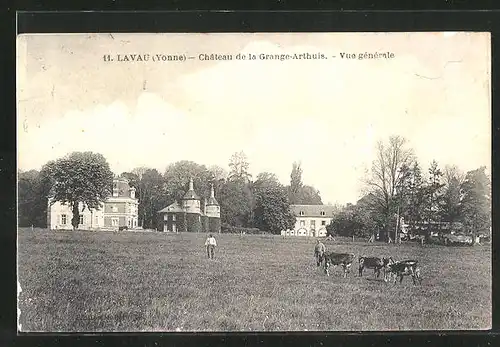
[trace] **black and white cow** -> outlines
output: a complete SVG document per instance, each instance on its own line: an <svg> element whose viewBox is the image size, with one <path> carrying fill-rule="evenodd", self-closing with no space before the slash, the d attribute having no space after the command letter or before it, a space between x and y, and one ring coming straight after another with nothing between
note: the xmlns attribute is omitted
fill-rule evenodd
<svg viewBox="0 0 500 347"><path fill-rule="evenodd" d="M418 260L405 260L396 262L388 266L388 274L394 276L394 283L396 284L398 277L400 284L405 276L411 276L413 281L413 285L421 284L420 269L418 265Z"/></svg>
<svg viewBox="0 0 500 347"><path fill-rule="evenodd" d="M342 266L344 274L344 278L347 277L347 273L350 272L350 268L355 258L355 255L350 253L340 253L330 252L324 254L324 266L326 275L329 276L329 268L332 266Z"/></svg>
<svg viewBox="0 0 500 347"><path fill-rule="evenodd" d="M359 264L359 276L362 277L364 268L374 269L374 274L378 279L380 276L380 271L384 268L384 280L386 280L386 274L389 264L392 263L392 258L367 257L361 256L358 258Z"/></svg>

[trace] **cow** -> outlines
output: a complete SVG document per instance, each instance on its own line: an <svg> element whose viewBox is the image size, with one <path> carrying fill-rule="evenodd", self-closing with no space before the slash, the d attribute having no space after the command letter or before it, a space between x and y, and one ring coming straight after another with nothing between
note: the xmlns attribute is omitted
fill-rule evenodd
<svg viewBox="0 0 500 347"><path fill-rule="evenodd" d="M356 255L349 253L337 253L331 252L329 253L325 253L324 258L324 267L326 275L329 276L329 270L330 266L336 266L341 265L343 269L344 274L344 278L347 277L347 273L350 272L350 267Z"/></svg>
<svg viewBox="0 0 500 347"><path fill-rule="evenodd" d="M394 284L396 284L399 277L400 284L405 276L411 276L413 281L413 285L421 284L420 269L418 265L418 260L404 260L397 262L393 263L388 266L388 273L394 277Z"/></svg>
<svg viewBox="0 0 500 347"><path fill-rule="evenodd" d="M388 265L392 263L392 258L388 258L368 257L361 256L358 258L359 266L359 276L362 277L364 268L373 269L377 279L380 277L380 270L384 268L384 281L386 281L386 276Z"/></svg>

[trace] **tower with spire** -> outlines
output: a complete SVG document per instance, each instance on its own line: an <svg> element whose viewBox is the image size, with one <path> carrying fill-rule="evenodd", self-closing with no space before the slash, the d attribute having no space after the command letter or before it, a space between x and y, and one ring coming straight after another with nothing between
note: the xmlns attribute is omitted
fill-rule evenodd
<svg viewBox="0 0 500 347"><path fill-rule="evenodd" d="M194 190L193 179L191 178L189 182L189 190L187 191L182 199L182 206L186 213L195 213L199 214L201 213L200 206L200 198Z"/></svg>
<svg viewBox="0 0 500 347"><path fill-rule="evenodd" d="M203 208L201 208L201 197L196 193L192 177L189 181L188 189L180 201L176 201L158 212L159 221L158 226L158 231L173 232L206 232L219 233L221 229L220 216L220 206L215 197L213 184L211 186L209 198L204 198Z"/></svg>

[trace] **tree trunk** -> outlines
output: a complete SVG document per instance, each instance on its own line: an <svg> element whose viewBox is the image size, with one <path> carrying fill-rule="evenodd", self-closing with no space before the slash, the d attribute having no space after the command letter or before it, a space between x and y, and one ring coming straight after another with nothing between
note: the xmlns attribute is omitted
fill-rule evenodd
<svg viewBox="0 0 500 347"><path fill-rule="evenodd" d="M80 219L79 213L78 202L73 202L72 207L72 215L73 213L72 222L73 230L79 229L78 228L78 227Z"/></svg>

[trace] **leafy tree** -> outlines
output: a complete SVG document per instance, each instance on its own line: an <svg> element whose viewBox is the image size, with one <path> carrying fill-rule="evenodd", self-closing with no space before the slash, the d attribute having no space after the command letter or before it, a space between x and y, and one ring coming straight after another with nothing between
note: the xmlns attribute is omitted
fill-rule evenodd
<svg viewBox="0 0 500 347"><path fill-rule="evenodd" d="M303 185L302 180L302 170L300 162L294 162L292 166L292 171L290 177L291 178L289 191L290 189L290 203L293 204L299 204L302 202L299 202L300 198L299 196L301 189Z"/></svg>
<svg viewBox="0 0 500 347"><path fill-rule="evenodd" d="M251 226L252 198L251 192L246 184L241 181L237 180L235 181L229 181L224 184L221 189L218 200L221 210L221 223L227 224L232 226L243 227Z"/></svg>
<svg viewBox="0 0 500 347"><path fill-rule="evenodd" d="M280 185L271 185L273 184L263 186L256 191L255 226L260 229L269 231L274 234L279 234L282 230L293 229L295 224L296 218L291 209L285 189Z"/></svg>
<svg viewBox="0 0 500 347"><path fill-rule="evenodd" d="M165 206L165 201L164 180L162 175L155 169L147 169L143 174L139 183L140 188L143 193L143 198L139 205L139 213L142 218L142 226L146 228L155 228L157 222L156 213Z"/></svg>
<svg viewBox="0 0 500 347"><path fill-rule="evenodd" d="M41 173L35 170L30 170L30 171L18 173L18 220L19 226L25 227L30 226L45 227L47 224L47 193L44 194L42 190Z"/></svg>
<svg viewBox="0 0 500 347"><path fill-rule="evenodd" d="M426 192L425 189L425 182L422 176L421 169L417 161L415 161L410 169L408 200L408 207L404 216L406 221L409 225L410 232L416 232L416 226L424 219L425 197Z"/></svg>
<svg viewBox="0 0 500 347"><path fill-rule="evenodd" d="M308 185L303 185L299 190L298 195L298 199L297 197L298 204L309 205L323 205L322 200L319 191L313 187Z"/></svg>
<svg viewBox="0 0 500 347"><path fill-rule="evenodd" d="M362 204L360 206L349 204L333 217L330 223L326 228L328 234L332 235L347 236L353 236L366 238L374 234L377 229L377 226L370 213Z"/></svg>
<svg viewBox="0 0 500 347"><path fill-rule="evenodd" d="M391 230L391 223L394 219L395 210L397 206L396 203L397 187L401 186L405 178L401 169L404 165L409 166L413 160L413 150L406 148L407 141L403 138L398 136L391 136L387 145L380 141L377 143L376 154L376 158L372 164L371 175L365 182L369 192L377 202L372 206L377 210L373 211L380 215L383 226L383 233L387 241Z"/></svg>
<svg viewBox="0 0 500 347"><path fill-rule="evenodd" d="M208 196L210 189L210 185L213 178L212 174L208 171L205 165L201 165L191 161L182 160L174 163L167 166L164 176L166 199L171 203L175 201L180 201L186 192L188 187L189 180L193 178L194 189L201 197Z"/></svg>
<svg viewBox="0 0 500 347"><path fill-rule="evenodd" d="M72 210L73 217L71 222L74 229L78 228L80 215L79 204L83 203L83 208L98 209L111 193L113 175L105 158L100 153L86 152L74 152L53 162L49 162L45 168L49 173L53 183L50 195L52 202L58 201L65 204L69 204Z"/></svg>
<svg viewBox="0 0 500 347"><path fill-rule="evenodd" d="M485 173L486 168L484 167L468 172L462 186L463 200L462 198L461 211L463 220L465 225L470 232L474 234L480 232L488 232L491 225L491 184L489 178Z"/></svg>
<svg viewBox="0 0 500 347"><path fill-rule="evenodd" d="M442 189L444 185L441 181L443 174L439 168L437 163L434 159L430 165L429 172L429 179L427 187L427 219L430 225L431 222L436 222L440 221L440 215L442 200Z"/></svg>
<svg viewBox="0 0 500 347"><path fill-rule="evenodd" d="M461 186L465 179L465 177L456 166L446 166L443 175L444 185L444 189L440 211L443 220L448 222L452 225L460 220L461 206Z"/></svg>
<svg viewBox="0 0 500 347"><path fill-rule="evenodd" d="M239 180L246 183L249 182L252 176L249 172L249 163L246 154L242 151L233 154L230 159L229 164L230 172L228 178L230 181Z"/></svg>
<svg viewBox="0 0 500 347"><path fill-rule="evenodd" d="M319 191L313 187L308 185L304 185L302 181L302 171L301 164L295 161L292 166L292 171L290 177L290 186L287 187L288 191L289 200L291 204L316 205L321 205L322 203L321 197Z"/></svg>

